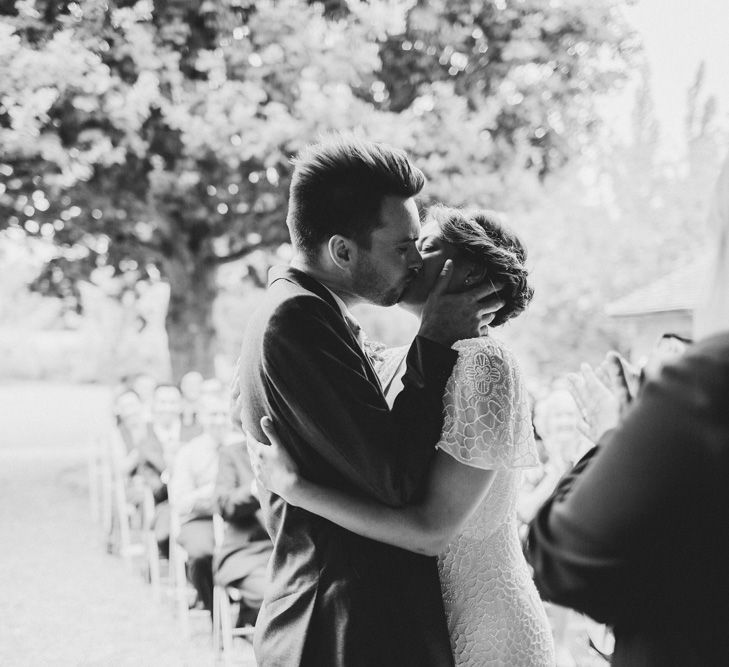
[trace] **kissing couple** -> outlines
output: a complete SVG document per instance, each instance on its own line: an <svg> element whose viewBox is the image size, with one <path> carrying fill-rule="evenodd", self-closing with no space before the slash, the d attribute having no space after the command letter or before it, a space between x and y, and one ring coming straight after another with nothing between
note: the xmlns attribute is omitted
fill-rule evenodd
<svg viewBox="0 0 729 667"><path fill-rule="evenodd" d="M241 350L237 404L257 477L264 516L273 544L267 589L256 626L254 646L259 667L432 667L497 665L540 667L554 664L551 632L517 537L515 502L522 469L538 465L527 392L514 354L488 332L523 311L531 298L523 243L492 212L433 207L427 211L422 228L415 200L426 180L402 150L338 134L303 149L294 161L287 220L295 255L289 266L271 269L266 299L249 320ZM368 343L349 308L362 303L404 307L421 318L419 331L409 348L387 350Z"/></svg>

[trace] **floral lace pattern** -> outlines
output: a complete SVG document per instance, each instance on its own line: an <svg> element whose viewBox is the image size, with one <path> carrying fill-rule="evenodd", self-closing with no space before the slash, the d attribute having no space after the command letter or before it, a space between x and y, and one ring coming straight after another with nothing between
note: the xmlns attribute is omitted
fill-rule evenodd
<svg viewBox="0 0 729 667"><path fill-rule="evenodd" d="M521 551L515 521L503 524L486 539L462 534L452 542L438 560L442 593L456 667L554 667L555 661L552 634L546 614Z"/></svg>
<svg viewBox="0 0 729 667"><path fill-rule="evenodd" d="M547 667L555 664L553 641L547 617L521 550L516 523L516 501L523 468L539 465L526 391L516 359L505 346L490 337L457 342L454 346L460 355L447 386L444 398L445 424L438 447L464 464L497 471L487 494L462 531L439 557L439 572L452 645L457 667L483 667L487 665L510 667Z"/></svg>
<svg viewBox="0 0 729 667"><path fill-rule="evenodd" d="M459 358L447 385L444 397L444 427L438 447L463 463L485 469L508 469L534 467L539 465L535 444L527 395L518 364L511 351L491 337L459 341L452 347L459 352Z"/></svg>

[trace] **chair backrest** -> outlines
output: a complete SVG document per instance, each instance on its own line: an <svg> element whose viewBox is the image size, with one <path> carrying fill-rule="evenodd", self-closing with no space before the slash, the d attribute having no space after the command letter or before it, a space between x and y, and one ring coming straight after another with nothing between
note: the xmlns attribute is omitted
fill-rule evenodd
<svg viewBox="0 0 729 667"><path fill-rule="evenodd" d="M145 530L153 530L155 515L155 501L151 487L145 483L142 489L143 496L142 497L142 516L143 526Z"/></svg>
<svg viewBox="0 0 729 667"><path fill-rule="evenodd" d="M225 521L221 515L216 512L213 516L213 522L214 544L216 548L221 547L223 543L225 535Z"/></svg>
<svg viewBox="0 0 729 667"><path fill-rule="evenodd" d="M174 500L174 494L170 491L168 495L168 499L170 518L170 538L171 542L176 540L180 532L181 524L181 519L180 514Z"/></svg>
<svg viewBox="0 0 729 667"><path fill-rule="evenodd" d="M127 476L124 464L126 450L121 433L117 427L115 426L104 439L103 447L105 448L110 462L115 479L120 479L124 482Z"/></svg>

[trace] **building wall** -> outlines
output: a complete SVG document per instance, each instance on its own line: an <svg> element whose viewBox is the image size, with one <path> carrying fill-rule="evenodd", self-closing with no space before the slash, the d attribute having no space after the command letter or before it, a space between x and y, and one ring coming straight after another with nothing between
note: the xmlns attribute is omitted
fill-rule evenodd
<svg viewBox="0 0 729 667"><path fill-rule="evenodd" d="M619 335L625 348L629 350L629 358L632 363L640 363L663 333L673 333L690 338L692 334L693 319L692 311L683 310L681 311L674 311L615 317L618 324Z"/></svg>

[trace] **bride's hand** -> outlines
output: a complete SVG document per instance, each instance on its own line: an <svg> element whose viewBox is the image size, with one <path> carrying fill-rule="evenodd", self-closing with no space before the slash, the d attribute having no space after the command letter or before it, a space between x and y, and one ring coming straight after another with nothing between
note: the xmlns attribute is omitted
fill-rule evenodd
<svg viewBox="0 0 729 667"><path fill-rule="evenodd" d="M253 471L259 488L264 488L278 495L290 504L294 504L295 492L299 482L298 468L290 456L283 447L272 420L268 417L263 417L261 421L261 428L269 441L269 445L259 442L248 433L247 438L247 445Z"/></svg>

